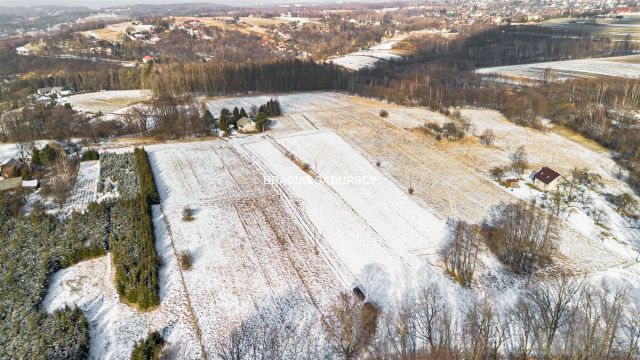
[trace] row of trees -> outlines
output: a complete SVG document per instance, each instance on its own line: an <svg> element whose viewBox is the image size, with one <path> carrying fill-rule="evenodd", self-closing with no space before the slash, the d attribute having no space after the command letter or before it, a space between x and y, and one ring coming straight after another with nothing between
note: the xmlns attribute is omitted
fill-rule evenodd
<svg viewBox="0 0 640 360"><path fill-rule="evenodd" d="M159 304L158 266L155 245L155 237L150 205L159 203L159 197L145 150L136 148L133 154L133 169L137 176L139 186L137 195L132 197L119 199L110 209L111 219L110 245L114 263L116 288L119 294L125 298L128 302L137 304L142 310Z"/></svg>
<svg viewBox="0 0 640 360"><path fill-rule="evenodd" d="M446 294L438 283L430 282L404 297L399 306L385 309L356 300L353 296L344 294L319 318L323 330L316 334L305 321L292 321L296 314L279 314L278 321L273 321L272 314L262 311L238 326L227 339L217 344L216 357L223 360L266 358L303 359L307 358L358 359L526 359L534 358L609 359L636 359L640 354L640 313L637 305L629 301L629 292L625 289L604 283L592 286L577 278L560 277L546 282L537 282L521 290L511 302L503 303L490 296L483 297L469 296L460 307Z"/></svg>

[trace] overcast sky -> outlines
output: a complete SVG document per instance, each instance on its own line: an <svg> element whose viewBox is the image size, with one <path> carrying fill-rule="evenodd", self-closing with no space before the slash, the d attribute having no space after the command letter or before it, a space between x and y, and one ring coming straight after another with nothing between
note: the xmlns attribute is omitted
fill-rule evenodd
<svg viewBox="0 0 640 360"><path fill-rule="evenodd" d="M0 5L5 6L22 6L47 5L83 6L84 7L97 8L108 7L132 4L161 4L184 3L206 3L230 5L245 6L249 5L253 6L258 5L269 5L281 3L295 3L323 2L327 1L307 0L208 0L120 0L0 0ZM336 0L333 2L339 2Z"/></svg>

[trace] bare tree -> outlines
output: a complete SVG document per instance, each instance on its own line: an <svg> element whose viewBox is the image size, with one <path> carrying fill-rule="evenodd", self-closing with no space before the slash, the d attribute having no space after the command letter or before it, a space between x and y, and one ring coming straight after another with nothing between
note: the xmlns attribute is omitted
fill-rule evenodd
<svg viewBox="0 0 640 360"><path fill-rule="evenodd" d="M543 284L539 284L525 293L526 299L531 302L535 310L539 323L539 329L541 332L543 344L543 354L545 358L549 357L552 351L555 338L558 332L570 319L573 313L576 300L580 297L580 293L583 288L583 281L563 276L559 279Z"/></svg>
<svg viewBox="0 0 640 360"><path fill-rule="evenodd" d="M448 272L460 283L465 286L470 286L473 279L479 248L482 236L481 226L469 224L463 221L457 221L454 226L453 232L453 236L449 244L443 249L442 254Z"/></svg>
<svg viewBox="0 0 640 360"><path fill-rule="evenodd" d="M486 224L487 230L486 240L489 247L498 257L502 262L510 266L512 270L518 273L531 273L535 267L543 266L549 263L554 252L559 232L557 224L557 218L552 214L540 208L533 202L528 203L522 202L498 206L494 208L490 221Z"/></svg>
<svg viewBox="0 0 640 360"><path fill-rule="evenodd" d="M521 176L529 165L528 161L528 157L524 146L519 146L516 150L511 157L511 169L516 173Z"/></svg>
<svg viewBox="0 0 640 360"><path fill-rule="evenodd" d="M466 356L471 359L498 359L501 348L509 336L506 324L502 320L487 298L480 301L474 301L466 311L465 322L464 345L466 345Z"/></svg>
<svg viewBox="0 0 640 360"><path fill-rule="evenodd" d="M492 129L486 128L480 136L480 140L482 144L487 145L492 145L495 140L495 134Z"/></svg>
<svg viewBox="0 0 640 360"><path fill-rule="evenodd" d="M371 303L362 303L354 297L347 293L342 293L337 302L323 321L325 333L330 345L337 357L347 360L356 359L366 348L376 334L378 310Z"/></svg>
<svg viewBox="0 0 640 360"><path fill-rule="evenodd" d="M51 195L53 195L57 205L61 208L63 207L75 182L77 176L78 166L77 161L68 159L64 154L60 154L56 160L53 172L48 182L48 188Z"/></svg>

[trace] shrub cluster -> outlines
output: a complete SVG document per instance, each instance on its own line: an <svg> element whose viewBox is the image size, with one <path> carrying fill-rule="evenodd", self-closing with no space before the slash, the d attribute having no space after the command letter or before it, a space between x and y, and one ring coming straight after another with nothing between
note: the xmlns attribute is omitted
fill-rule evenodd
<svg viewBox="0 0 640 360"><path fill-rule="evenodd" d="M136 345L132 352L131 356L131 360L155 360L160 358L160 353L165 343L165 342L158 331L154 331L148 335L146 339L136 344Z"/></svg>

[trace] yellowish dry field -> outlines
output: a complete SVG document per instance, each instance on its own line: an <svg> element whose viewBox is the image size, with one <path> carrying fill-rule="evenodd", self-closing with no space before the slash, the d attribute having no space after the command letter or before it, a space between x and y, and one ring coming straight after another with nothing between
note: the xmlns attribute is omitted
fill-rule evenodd
<svg viewBox="0 0 640 360"><path fill-rule="evenodd" d="M234 18L230 17L175 17L175 21L174 24L180 24L190 20L198 20L208 27L217 27L224 30L230 30L239 31L248 34L257 34L262 35L266 34L269 27L289 23L286 20L273 18L263 18L241 17L237 23L228 23Z"/></svg>

